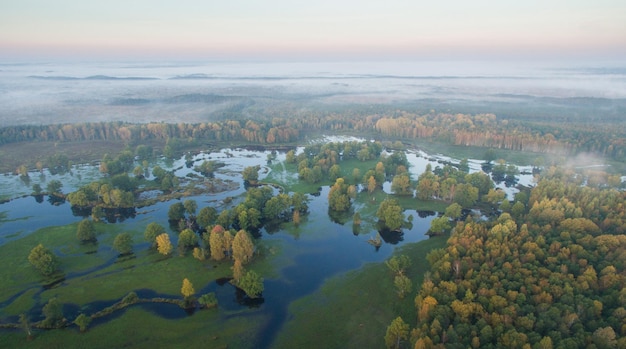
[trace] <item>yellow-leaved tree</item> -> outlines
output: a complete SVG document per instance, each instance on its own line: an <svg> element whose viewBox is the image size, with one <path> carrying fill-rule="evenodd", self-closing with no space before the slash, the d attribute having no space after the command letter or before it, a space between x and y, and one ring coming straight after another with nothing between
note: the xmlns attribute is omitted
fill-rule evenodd
<svg viewBox="0 0 626 349"><path fill-rule="evenodd" d="M161 234L156 237L157 247L158 252L164 255L169 255L171 252L173 248L171 242L167 233L162 233L164 234Z"/></svg>
<svg viewBox="0 0 626 349"><path fill-rule="evenodd" d="M254 253L254 245L248 233L243 230L239 230L235 236L232 242L232 248L233 256L235 260L239 260L243 264L248 263L251 259Z"/></svg>
<svg viewBox="0 0 626 349"><path fill-rule="evenodd" d="M181 292L185 299L189 299L191 297L195 294L195 289L194 291L193 284L186 278L184 278L182 283Z"/></svg>

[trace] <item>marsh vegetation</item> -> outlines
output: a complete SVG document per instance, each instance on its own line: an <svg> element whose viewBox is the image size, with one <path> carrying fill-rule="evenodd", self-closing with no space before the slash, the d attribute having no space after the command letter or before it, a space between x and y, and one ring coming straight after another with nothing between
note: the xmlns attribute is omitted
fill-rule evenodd
<svg viewBox="0 0 626 349"><path fill-rule="evenodd" d="M536 97L495 95L485 105L467 101L432 111L429 102L411 100L407 92L400 101L370 104L362 93L346 105L339 91L310 99L311 90L280 94L274 106L263 79L237 87L238 91L259 88L255 98L199 94L113 99L106 103L90 102L89 113L110 108L138 112L153 104L175 106L213 106L210 120L172 123L156 122L135 123L103 121L8 125L0 129L4 172L0 182L3 202L0 206L0 259L6 267L1 271L0 312L2 341L10 346L39 347L49 346L152 347L156 346L221 347L363 347L368 345L396 347L526 347L530 346L617 347L624 345L624 233L626 229L622 121L617 117L624 101L615 99L604 120L592 119L598 99L579 109L584 115L569 115L561 108L550 121L513 114L504 117L491 114L495 110L514 110L518 104ZM40 76L31 78L51 86L72 81L88 87L95 79L60 79ZM134 91L145 80L113 80ZM29 156L10 154L14 149L28 149ZM275 80L274 87L301 80ZM86 144L103 148L75 152ZM571 100L561 95L549 97L560 103ZM417 79L393 77L394 84ZM190 83L178 92L196 88ZM573 168L567 156L577 159Z"/></svg>

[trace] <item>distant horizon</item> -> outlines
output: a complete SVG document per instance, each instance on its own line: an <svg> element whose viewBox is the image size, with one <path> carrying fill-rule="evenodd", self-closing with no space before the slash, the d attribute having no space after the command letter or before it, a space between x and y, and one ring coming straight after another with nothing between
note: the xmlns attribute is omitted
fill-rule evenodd
<svg viewBox="0 0 626 349"><path fill-rule="evenodd" d="M277 61L466 60L573 60L582 61L605 60L626 60L626 3L617 0L577 1L556 0L548 2L529 0L525 2L476 0L472 2L453 0L437 3L417 3L393 0L384 3L372 0L320 1L314 2L271 0L256 3L240 0L228 2L210 2L194 0L155 3L147 0L122 1L116 0L100 3L71 0L48 1L38 0L25 0L0 4L0 60L155 60Z"/></svg>

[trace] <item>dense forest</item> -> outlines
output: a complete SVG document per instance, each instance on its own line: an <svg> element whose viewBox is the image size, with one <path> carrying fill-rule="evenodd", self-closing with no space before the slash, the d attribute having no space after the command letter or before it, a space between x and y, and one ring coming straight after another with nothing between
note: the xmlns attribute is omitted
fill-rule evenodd
<svg viewBox="0 0 626 349"><path fill-rule="evenodd" d="M454 145L475 146L563 155L570 155L587 152L622 161L626 154L626 129L607 123L587 123L583 121L563 123L540 121L524 122L514 119L499 118L492 114L479 114L475 115L436 113L418 114L406 111L390 110L368 113L358 109L348 113L337 113L328 111L312 112L301 111L296 114L250 119L232 119L194 124L182 123L175 124L159 123L133 124L118 122L106 122L56 125L31 125L11 126L0 129L0 144L30 141L49 141L58 142L104 140L117 140L129 143L136 143L150 140L171 141L170 147L175 146L174 139L213 142L243 142L259 144L278 144L300 141L310 133L333 132L368 134L389 138L409 140L424 139Z"/></svg>
<svg viewBox="0 0 626 349"><path fill-rule="evenodd" d="M626 252L626 192L584 185L583 177L572 171L553 168L544 171L538 184L529 193L516 196L514 206L507 202L499 218L488 222L460 221L453 230L446 248L434 250L427 257L432 266L415 300L417 324L410 334L402 319L395 319L387 333L389 338L410 338L416 348L497 348L626 348Z"/></svg>

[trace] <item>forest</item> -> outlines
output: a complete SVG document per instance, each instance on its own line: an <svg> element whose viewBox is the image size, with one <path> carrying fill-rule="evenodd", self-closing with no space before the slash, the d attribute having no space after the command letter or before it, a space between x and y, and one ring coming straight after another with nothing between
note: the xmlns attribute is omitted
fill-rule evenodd
<svg viewBox="0 0 626 349"><path fill-rule="evenodd" d="M379 107L383 110L372 113L358 108L342 113L320 110L305 113L299 112L297 116L281 113L269 116L262 115L253 119L239 118L193 124L183 123L174 124L159 123L132 124L120 122L108 122L65 124L8 126L0 129L0 144L28 142L119 141L135 145L150 141L168 142L162 151L166 156L191 143L230 142L269 145L301 142L309 135L328 133L338 133L365 134L386 139L411 141L426 140L444 144L502 149L560 156L572 156L583 152L622 162L626 155L626 132L620 121L610 122L591 122L582 118L564 123L560 120L548 121L509 119L490 114L451 114L431 112L425 114ZM36 164L25 164L32 168Z"/></svg>
<svg viewBox="0 0 626 349"><path fill-rule="evenodd" d="M98 242L96 224L103 224L104 217L119 214L119 210L153 206L155 200L140 201L141 193L157 191L164 201L208 192L219 183L214 177L225 164L218 160L195 160L190 149L199 149L209 144L285 145L283 170L292 172L302 185L328 186L326 205L330 219L340 225L352 221L354 235L359 235L361 220L371 220L379 233L367 241L375 247L398 238L411 223L403 212L419 203L444 207L430 223L428 236L448 238L445 247L432 249L425 257L429 264L416 279L411 261L420 258L414 255L395 255L385 262L392 275L394 303L387 306L392 310L410 300L413 309L399 311L386 326L378 327L380 343L392 348L626 348L626 193L618 170L570 168L562 164L533 164L534 186L517 186L518 167L496 159L490 148L566 156L588 151L606 158L624 161L624 132L603 124L585 128L575 125L557 129L546 124L502 120L491 114L474 115L396 112L358 117L334 114L265 120L230 120L196 124L130 124L117 122L7 127L0 130L2 142L70 142L116 140L128 145L116 156L106 155L97 162L102 178L63 195L61 182L49 181L45 192L71 204L73 214L85 217L74 229L81 244ZM273 187L259 180L260 165L246 166L241 173L246 186L245 194L225 208L199 207L195 200L185 199L170 205L166 216L173 234L157 223L147 225L143 234L153 254L171 256L176 241L181 257L188 253L201 265L220 262L222 273L251 300L263 296L263 277L254 270L265 250L253 241L264 227L299 226L310 213L306 190L285 191L278 180ZM81 332L88 331L90 322L138 303L168 302L181 306L219 307L213 293L207 293L196 298L193 284L186 278L182 279L182 299L141 297L131 292L101 313L79 314L70 322L64 318L58 299L51 297L42 309L42 318L34 323L23 317L2 327L26 330L29 339L33 330L78 326ZM417 177L410 177L406 148L424 140L485 150L481 171L469 172L468 159L426 167ZM54 250L40 244L31 248L28 261L48 282L64 272ZM340 134L364 133L382 140L315 143L293 150L305 137L326 132ZM155 139L163 144L160 154L167 158L184 157L186 167L196 172L183 178L153 162L160 150L144 144ZM50 169L50 173L71 171L73 165L65 154L57 154L45 163L21 164L16 173L26 178L30 167ZM121 257L134 255L132 235L117 232L111 244ZM512 198L494 185L498 182L520 189ZM485 219L466 213L470 210L486 212ZM44 188L33 186L33 196L44 194ZM267 156L268 167L276 157L275 150ZM390 183L390 194L382 193L385 182Z"/></svg>
<svg viewBox="0 0 626 349"><path fill-rule="evenodd" d="M524 195L517 195L513 206L506 204L498 218L486 223L458 222L452 231L446 248L431 251L427 258L432 265L415 300L417 324L409 333L417 348L457 347L490 348L502 347L511 348L620 348L625 346L626 314L625 262L626 254L624 191L583 185L582 178L572 171L552 168L543 171L537 186ZM408 338L409 330L403 334Z"/></svg>

